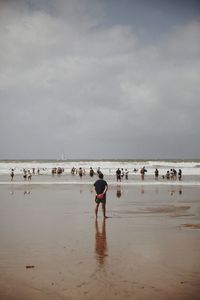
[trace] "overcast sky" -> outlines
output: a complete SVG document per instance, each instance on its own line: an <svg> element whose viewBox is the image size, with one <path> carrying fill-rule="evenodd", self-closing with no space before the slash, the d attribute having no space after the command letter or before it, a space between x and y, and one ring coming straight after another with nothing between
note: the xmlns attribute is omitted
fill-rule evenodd
<svg viewBox="0 0 200 300"><path fill-rule="evenodd" d="M200 0L195 0L55 0L0 0L0 159L54 158L59 160L63 152L66 159L137 158L200 158Z"/></svg>

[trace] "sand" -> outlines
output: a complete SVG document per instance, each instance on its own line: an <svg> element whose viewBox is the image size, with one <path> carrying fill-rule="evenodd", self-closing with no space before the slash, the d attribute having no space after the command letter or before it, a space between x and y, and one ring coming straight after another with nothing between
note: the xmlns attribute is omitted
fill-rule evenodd
<svg viewBox="0 0 200 300"><path fill-rule="evenodd" d="M101 209L96 222L94 215L95 203L91 185L52 185L38 184L22 185L8 184L0 186L0 299L7 300L22 300L93 299L97 300L104 299L148 299L193 300L200 299L200 187L184 186L110 186L107 197L107 214L109 218L103 221Z"/></svg>

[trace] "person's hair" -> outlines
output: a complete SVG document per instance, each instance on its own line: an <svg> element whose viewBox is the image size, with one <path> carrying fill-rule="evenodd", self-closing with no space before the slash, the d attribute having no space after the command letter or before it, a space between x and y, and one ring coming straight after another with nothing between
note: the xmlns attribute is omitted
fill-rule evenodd
<svg viewBox="0 0 200 300"><path fill-rule="evenodd" d="M103 179L104 176L103 173L99 173L99 178L102 179Z"/></svg>

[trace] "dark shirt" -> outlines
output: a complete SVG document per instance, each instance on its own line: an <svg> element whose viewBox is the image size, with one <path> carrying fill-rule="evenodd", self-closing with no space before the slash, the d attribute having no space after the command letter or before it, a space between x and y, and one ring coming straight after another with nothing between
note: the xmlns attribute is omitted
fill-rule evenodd
<svg viewBox="0 0 200 300"><path fill-rule="evenodd" d="M121 170L119 169L117 169L116 174L117 175L119 175L117 176L121 175Z"/></svg>
<svg viewBox="0 0 200 300"><path fill-rule="evenodd" d="M98 179L94 184L95 189L97 194L102 194L104 191L106 186L108 186L106 181L102 179Z"/></svg>

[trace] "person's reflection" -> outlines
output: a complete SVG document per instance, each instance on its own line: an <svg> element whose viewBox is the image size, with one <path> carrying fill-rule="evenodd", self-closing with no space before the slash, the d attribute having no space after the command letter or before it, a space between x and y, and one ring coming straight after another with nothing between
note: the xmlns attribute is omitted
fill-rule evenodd
<svg viewBox="0 0 200 300"><path fill-rule="evenodd" d="M82 186L81 184L80 186L80 193L81 195L83 191Z"/></svg>
<svg viewBox="0 0 200 300"><path fill-rule="evenodd" d="M143 186L141 186L141 194L144 194L145 191Z"/></svg>
<svg viewBox="0 0 200 300"><path fill-rule="evenodd" d="M98 221L96 218L95 225L96 232L95 239L95 244L96 258L98 263L100 267L103 267L105 263L105 259L107 255L108 256L107 252L107 248L106 231L106 223L105 218L102 222L102 229L100 232L99 228Z"/></svg>
<svg viewBox="0 0 200 300"><path fill-rule="evenodd" d="M121 189L121 187L119 186L117 186L116 197L119 198L120 198L122 194Z"/></svg>
<svg viewBox="0 0 200 300"><path fill-rule="evenodd" d="M27 190L25 190L24 193L24 195L30 195L31 191Z"/></svg>

